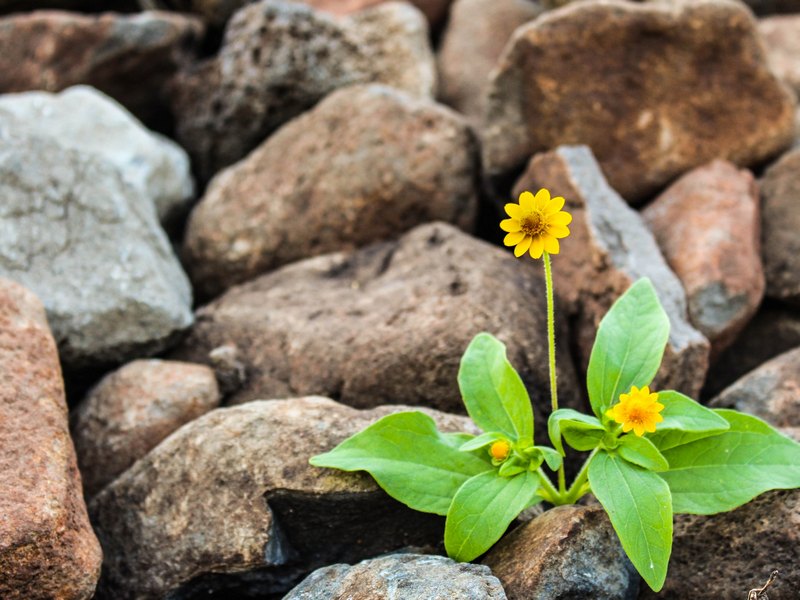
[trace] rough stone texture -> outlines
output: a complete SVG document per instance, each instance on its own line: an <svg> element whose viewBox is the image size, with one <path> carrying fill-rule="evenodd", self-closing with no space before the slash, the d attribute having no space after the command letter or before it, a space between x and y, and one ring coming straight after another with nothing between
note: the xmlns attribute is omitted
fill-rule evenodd
<svg viewBox="0 0 800 600"><path fill-rule="evenodd" d="M760 183L762 202L762 251L767 284L767 296L800 306L800 225L800 147L787 153L767 170Z"/></svg>
<svg viewBox="0 0 800 600"><path fill-rule="evenodd" d="M18 122L0 117L0 247L0 276L11 278L29 287L43 300L63 364L69 368L103 365L162 350L192 322L190 287L150 204L141 202L135 189L124 182L116 168L90 154L67 149L51 139L29 135Z"/></svg>
<svg viewBox="0 0 800 600"><path fill-rule="evenodd" d="M311 111L284 126L244 160L220 173L211 183L202 201L193 210L187 229L184 252L192 278L201 295L214 296L235 284L299 259L397 237L418 224L436 220L450 221L467 230L472 227L477 205L478 146L465 122L455 113L429 100L417 99L385 86L353 86L332 94Z"/></svg>
<svg viewBox="0 0 800 600"><path fill-rule="evenodd" d="M0 557L0 596L5 600L87 599L91 597L100 574L101 550L88 519L81 491L81 482L67 425L67 410L58 356L42 305L32 292L13 282L0 278L0 393Z"/></svg>
<svg viewBox="0 0 800 600"><path fill-rule="evenodd" d="M220 397L214 372L204 365L158 360L140 360L128 364L105 377L88 395L71 416L71 429L87 498L92 496L179 427L219 406Z"/></svg>
<svg viewBox="0 0 800 600"><path fill-rule="evenodd" d="M199 174L205 181L222 168L242 158L282 124L308 109L333 90L352 84L370 82L384 83L420 96L432 96L435 84L435 65L424 18L412 7L403 3L386 4L342 20L299 4L265 0L243 8L229 21L219 55L178 76L173 86L178 138L191 154ZM351 107L350 114L357 113L359 107Z"/></svg>
<svg viewBox="0 0 800 600"><path fill-rule="evenodd" d="M203 25L198 19L171 13L147 12L130 16L108 13L97 17L57 11L38 11L28 14L15 15L0 19L0 93L36 90L59 91L77 84L90 85L115 98L146 123L161 122L166 104L164 85L178 68L190 59L203 34Z"/></svg>
<svg viewBox="0 0 800 600"><path fill-rule="evenodd" d="M367 8L385 3L391 0L298 0L304 3L312 6L321 10L328 11L340 15L344 15L362 11ZM427 18L431 24L435 25L441 23L447 15L452 0L407 0L417 7Z"/></svg>
<svg viewBox="0 0 800 600"><path fill-rule="evenodd" d="M0 13L24 12L49 8L66 10L81 11L118 10L129 10L135 8L136 0L0 0Z"/></svg>
<svg viewBox="0 0 800 600"><path fill-rule="evenodd" d="M443 101L468 117L472 123L479 125L484 113L485 98L491 72L516 28L540 15L544 11L540 4L527 0L456 0L453 4L447 26L444 33L437 59L438 71L440 79L439 96Z"/></svg>
<svg viewBox="0 0 800 600"><path fill-rule="evenodd" d="M678 390L695 397L703 383L708 365L709 343L688 321L686 296L680 281L666 263L655 240L639 215L609 186L588 147L565 147L535 156L515 186L514 197L526 189L535 191L544 186L567 200L566 210L572 214L571 235L564 241L562 253L554 258L554 287L574 319L573 335L576 339L582 367L586 369L599 322L616 299L641 277L650 278L670 319L671 331L663 362L654 384L657 388Z"/></svg>
<svg viewBox="0 0 800 600"><path fill-rule="evenodd" d="M504 251L469 236L451 226L439 223L419 226L395 242L387 242L350 253L337 253L304 260L235 288L197 312L197 323L172 357L193 362L207 362L209 350L225 344L235 344L249 380L241 390L230 397L232 403L319 393L356 407L368 407L390 403L424 405L450 412L464 412L456 380L461 355L477 332L489 331L508 345L508 357L530 390L541 440L546 441L545 411L550 409L544 284L535 272ZM558 358L561 405L579 407L579 392L567 344L560 344ZM563 320L556 335L565 340Z"/></svg>
<svg viewBox="0 0 800 600"><path fill-rule="evenodd" d="M678 277L686 291L690 322L710 341L713 355L729 346L756 311L764 295L765 283L760 253L760 201L752 172L738 169L727 161L717 160L689 172L673 184L642 212L642 217L655 237L668 264Z"/></svg>
<svg viewBox="0 0 800 600"><path fill-rule="evenodd" d="M502 174L522 165L531 155L565 143L590 145L610 183L628 202L641 200L684 171L721 157L743 166L758 164L791 144L794 124L794 97L768 69L752 14L739 3L726 0L695 0L674 6L602 0L577 4L553 11L518 29L495 70L488 95L485 126L482 132L484 163L490 176Z"/></svg>
<svg viewBox="0 0 800 600"><path fill-rule="evenodd" d="M138 190L142 200L152 200L162 223L171 216L184 211L193 194L193 187L188 156L178 145L164 137L147 130L118 103L89 86L76 86L56 95L45 92L30 92L0 96L0 111L14 116L29 133L51 138L66 148L76 149L82 153L95 155L118 167L124 180Z"/></svg>
<svg viewBox="0 0 800 600"><path fill-rule="evenodd" d="M785 15L766 18L759 21L758 28L766 47L768 63L770 67L777 76L794 89L796 93L800 96L800 15ZM796 9L800 10L800 1Z"/></svg>
<svg viewBox="0 0 800 600"><path fill-rule="evenodd" d="M643 585L640 600L684 600L688 598L704 598L745 599L749 590L761 587L773 569L779 569L781 573L772 587L768 589L769 600L795 600L800 586L800 572L796 567L800 562L800 490L769 492L733 511L711 516L680 515L675 518L673 547L665 586L657 595Z"/></svg>
<svg viewBox="0 0 800 600"><path fill-rule="evenodd" d="M276 584L268 567L289 569L300 564L308 570L334 562L355 561L409 545L441 540L443 518L415 512L388 497L367 474L310 467L308 458L329 449L382 416L408 407L385 407L361 412L324 398L310 397L281 401L258 401L231 408L215 410L179 429L95 497L89 508L106 556L98 597L123 600L197 596L231 588L243 577L253 598ZM476 431L468 419L429 411L444 431Z"/></svg>
<svg viewBox="0 0 800 600"><path fill-rule="evenodd" d="M532 521L515 529L491 549L483 561L501 581L509 600L527 600L533 598L590 598L594 600L624 600L635 598L639 588L639 576L625 554L606 514L601 507L561 506L547 511Z"/></svg>
<svg viewBox="0 0 800 600"><path fill-rule="evenodd" d="M400 600L404 599L447 600L506 600L507 596L499 582L485 566L466 563L457 563L442 556L430 556L414 554L397 554L363 561L353 566L342 564L333 565L319 569L311 574L298 586L285 596L283 600L318 600L322 598L357 600Z"/></svg>

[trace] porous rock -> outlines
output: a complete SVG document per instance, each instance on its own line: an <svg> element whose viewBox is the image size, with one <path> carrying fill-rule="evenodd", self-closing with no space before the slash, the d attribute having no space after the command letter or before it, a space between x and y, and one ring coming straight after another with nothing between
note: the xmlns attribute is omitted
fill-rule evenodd
<svg viewBox="0 0 800 600"><path fill-rule="evenodd" d="M778 77L794 89L796 93L800 95L800 15L782 15L761 19L758 23L758 30L762 37L766 49L769 66ZM796 7L800 11L800 1Z"/></svg>
<svg viewBox="0 0 800 600"><path fill-rule="evenodd" d="M0 597L6 600L84 600L92 597L100 573L101 551L88 519L81 491L81 482L67 423L67 409L57 351L42 305L32 292L11 281L0 278L0 398L0 551Z"/></svg>
<svg viewBox="0 0 800 600"><path fill-rule="evenodd" d="M71 416L71 429L87 498L92 496L179 427L217 407L220 401L219 392L214 372L204 365L158 360L139 360L128 364L106 376L95 386Z"/></svg>
<svg viewBox="0 0 800 600"><path fill-rule="evenodd" d="M695 397L704 381L708 365L709 343L688 321L686 296L680 281L668 266L655 240L640 216L609 186L589 148L565 146L533 157L524 173L515 185L514 196L527 189L534 192L543 186L566 199L566 210L573 215L569 238L563 241L561 253L554 258L553 276L556 293L565 301L565 306L574 318L573 335L576 339L582 366L586 369L599 322L618 297L640 278L649 277L670 320L670 334L662 365L653 384L660 389L675 389Z"/></svg>
<svg viewBox="0 0 800 600"><path fill-rule="evenodd" d="M221 592L234 586L246 597L261 597L268 588L275 594L278 574L274 567L312 569L335 562L349 562L415 544L436 543L442 538L443 518L413 511L388 497L367 474L310 467L309 457L325 451L385 415L408 407L386 407L360 412L325 398L308 397L277 401L265 400L213 411L179 429L95 497L89 508L104 549L105 559L99 597L141 600ZM476 431L469 419L429 411L444 431Z"/></svg>
<svg viewBox="0 0 800 600"><path fill-rule="evenodd" d="M564 144L585 144L591 147L612 187L629 201L640 201L682 172L716 158L725 158L743 167L758 164L791 144L793 132L794 100L791 93L768 69L752 14L739 3L728 0L698 0L667 5L601 0L574 4L547 14L517 30L494 72L487 99L485 124L482 132L484 165L491 176L500 175L523 165L531 155Z"/></svg>
<svg viewBox="0 0 800 600"><path fill-rule="evenodd" d="M418 99L383 85L354 86L335 92L309 112L284 126L247 158L217 175L192 213L187 229L184 249L190 273L201 294L214 296L235 284L299 259L397 237L420 223L442 219L469 230L473 224L477 203L475 173L478 167L478 146L464 121L453 112L428 100ZM356 115L347 114L353 106L359 107Z"/></svg>

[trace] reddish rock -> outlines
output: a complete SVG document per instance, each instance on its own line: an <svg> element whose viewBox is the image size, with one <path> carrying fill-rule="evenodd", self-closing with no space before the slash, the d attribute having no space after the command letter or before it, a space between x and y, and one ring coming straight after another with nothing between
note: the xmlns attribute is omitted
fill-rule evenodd
<svg viewBox="0 0 800 600"><path fill-rule="evenodd" d="M719 0L699 0L669 5L602 0L575 4L546 14L517 31L492 76L482 134L484 163L490 176L503 175L523 165L531 155L564 144L585 144L591 147L612 187L630 202L642 200L682 172L720 157L744 166L758 164L791 144L794 124L794 98L768 69L752 13L738 3Z"/></svg>
<svg viewBox="0 0 800 600"><path fill-rule="evenodd" d="M713 355L729 346L756 311L764 294L765 282L760 253L760 213L758 192L752 174L725 161L718 160L690 171L673 184L642 212L642 217L654 235L670 267L681 281L686 292L690 322L710 340Z"/></svg>
<svg viewBox="0 0 800 600"><path fill-rule="evenodd" d="M472 227L477 205L476 173L478 169L478 147L466 123L455 113L429 100L419 100L385 86L353 86L332 94L312 110L283 127L248 157L215 177L189 219L184 249L191 276L200 293L211 297L236 284L278 267L303 258L394 238L421 223L437 220L448 221L468 230ZM356 106L357 113L347 115Z"/></svg>
<svg viewBox="0 0 800 600"><path fill-rule="evenodd" d="M41 303L31 292L10 280L0 279L0 382L0 470L0 596L5 600L87 599L92 597L100 573L101 551L88 519L81 491L81 481L67 424L67 410L57 350Z"/></svg>
<svg viewBox="0 0 800 600"><path fill-rule="evenodd" d="M554 290L563 301L574 322L573 335L576 339L582 367L586 368L600 321L616 299L641 277L649 277L670 320L671 331L661 368L653 384L659 389L676 389L696 398L704 381L708 363L709 343L688 321L686 296L680 281L670 269L661 253L655 240L642 219L606 182L598 164L587 147L565 147L533 157L524 173L515 185L514 198L524 190L537 190L543 186L566 199L566 210L573 215L569 238L563 240L561 253L553 259ZM536 273L542 268L536 264Z"/></svg>
<svg viewBox="0 0 800 600"><path fill-rule="evenodd" d="M204 365L156 360L140 360L128 364L105 377L89 394L72 415L71 428L86 495L91 497L180 426L217 407L220 400L214 372Z"/></svg>
<svg viewBox="0 0 800 600"><path fill-rule="evenodd" d="M765 44L769 66L778 77L793 88L797 94L800 94L800 15L782 15L761 19L758 24L758 29ZM797 7L800 11L800 1Z"/></svg>

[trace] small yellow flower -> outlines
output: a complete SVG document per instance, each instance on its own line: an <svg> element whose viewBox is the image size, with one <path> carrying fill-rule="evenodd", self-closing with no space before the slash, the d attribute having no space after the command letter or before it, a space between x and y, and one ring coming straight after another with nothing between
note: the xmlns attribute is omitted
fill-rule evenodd
<svg viewBox="0 0 800 600"><path fill-rule="evenodd" d="M489 449L489 453L493 459L499 460L503 460L507 458L509 454L510 450L510 446L508 442L504 440L499 440L501 441L494 442Z"/></svg>
<svg viewBox="0 0 800 600"><path fill-rule="evenodd" d="M567 226L572 220L572 215L562 210L566 199L560 196L551 199L550 192L543 187L535 195L528 191L520 193L518 204L511 203L505 204L505 211L511 217L500 222L500 228L508 233L504 239L505 246L515 246L514 253L516 257L521 257L527 250L532 258L539 259L545 251L551 254L559 254L559 238L566 238L570 233Z"/></svg>
<svg viewBox="0 0 800 600"><path fill-rule="evenodd" d="M621 394L619 403L607 411L606 415L622 425L623 432L633 431L639 437L643 436L645 432L653 433L656 429L656 424L663 421L663 416L659 414L665 406L658 402L658 393L650 391L648 386L639 389L634 385L628 394Z"/></svg>

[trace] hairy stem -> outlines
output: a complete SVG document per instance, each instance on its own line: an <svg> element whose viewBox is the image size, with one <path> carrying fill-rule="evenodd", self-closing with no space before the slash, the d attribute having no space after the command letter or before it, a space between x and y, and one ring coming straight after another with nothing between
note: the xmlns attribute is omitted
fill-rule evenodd
<svg viewBox="0 0 800 600"><path fill-rule="evenodd" d="M545 272L547 311L547 326L549 367L551 402L551 409L553 413L558 409L557 386L556 376L555 338L554 325L554 308L553 287L551 263L549 252L543 252L543 260ZM566 478L563 463L559 469L558 474L559 496L563 497L566 490Z"/></svg>
<svg viewBox="0 0 800 600"><path fill-rule="evenodd" d="M596 447L591 453L584 463L575 479L570 487L566 492L564 499L564 503L569 504L573 504L588 491L588 486L586 485L588 481L588 468L591 461L600 449Z"/></svg>

